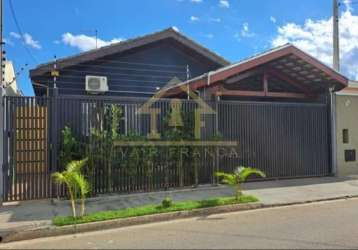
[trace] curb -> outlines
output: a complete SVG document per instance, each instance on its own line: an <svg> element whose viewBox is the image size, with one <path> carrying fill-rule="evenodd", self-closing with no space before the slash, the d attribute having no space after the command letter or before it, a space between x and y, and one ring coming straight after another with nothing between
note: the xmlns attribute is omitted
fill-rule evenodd
<svg viewBox="0 0 358 250"><path fill-rule="evenodd" d="M287 202L271 204L264 204L262 208L270 208L287 206L298 205L302 205L307 204L324 202L331 201L344 200L358 198L358 195L346 195L342 196L339 196L330 198L326 198L310 200L294 202Z"/></svg>
<svg viewBox="0 0 358 250"><path fill-rule="evenodd" d="M258 209L279 207L323 202L328 201L343 200L347 199L358 198L358 195L350 195L346 196L342 196L331 198L327 198L295 202L278 203L272 204L252 203L231 205L207 208L192 210L150 215L122 219L118 219L74 225L65 226L59 227L51 225L48 225L36 228L28 229L20 228L1 233L0 238L2 243L6 243L40 238L57 236L81 233L110 229L160 222L188 218L213 215L214 214L218 214L235 212Z"/></svg>

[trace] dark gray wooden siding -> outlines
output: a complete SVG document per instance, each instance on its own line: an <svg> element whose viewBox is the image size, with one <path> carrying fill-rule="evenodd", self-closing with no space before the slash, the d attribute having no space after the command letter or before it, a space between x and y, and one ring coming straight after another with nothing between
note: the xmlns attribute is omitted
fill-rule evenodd
<svg viewBox="0 0 358 250"><path fill-rule="evenodd" d="M164 86L175 77L185 81L187 77L186 66L188 65L191 78L221 67L221 66L189 50L174 40L170 39L158 42L124 53L114 55L68 68L61 69L57 85L60 95L83 95L87 94L85 90L85 75L92 75L105 76L108 78L109 92L105 95L132 96L139 96L144 97L153 95L158 89ZM53 87L53 81L51 75L47 75L31 79L35 82ZM35 89L36 95L43 95L46 93L45 89ZM62 64L59 64L60 69Z"/></svg>

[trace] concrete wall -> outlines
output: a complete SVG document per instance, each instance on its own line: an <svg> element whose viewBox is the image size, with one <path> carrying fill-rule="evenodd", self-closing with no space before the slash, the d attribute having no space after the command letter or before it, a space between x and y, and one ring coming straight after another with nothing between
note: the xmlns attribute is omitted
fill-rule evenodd
<svg viewBox="0 0 358 250"><path fill-rule="evenodd" d="M354 175L358 175L358 161L350 162L345 162L345 150L357 150L357 160L358 158L358 95L350 94L338 94L336 99L337 127L337 174L340 176ZM349 136L349 143L343 143L343 130L348 128Z"/></svg>

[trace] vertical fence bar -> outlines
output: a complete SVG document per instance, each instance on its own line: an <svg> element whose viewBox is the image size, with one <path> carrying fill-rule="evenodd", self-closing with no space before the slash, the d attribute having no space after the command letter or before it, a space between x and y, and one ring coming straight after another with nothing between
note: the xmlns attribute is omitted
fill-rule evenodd
<svg viewBox="0 0 358 250"><path fill-rule="evenodd" d="M58 89L54 87L53 91L53 95L51 97L51 103L49 111L49 117L51 117L50 132L51 130L50 139L51 161L50 165L51 172L50 170L50 175L58 170L58 122L58 112L59 106L58 108L59 103L58 98ZM55 187L53 184L52 178L50 176L50 194L51 198L55 198L53 190ZM59 191L56 188L57 192Z"/></svg>
<svg viewBox="0 0 358 250"><path fill-rule="evenodd" d="M4 96L2 94L3 108L3 128L2 133L3 139L2 137L3 149L3 163L1 171L1 175L2 175L1 181L3 181L2 185L1 185L3 189L3 193L1 197L2 201L2 202L7 201L8 201L8 174L9 156L8 158L9 152L9 146L8 123L9 119L8 114L8 107L9 107L8 103L8 99Z"/></svg>
<svg viewBox="0 0 358 250"><path fill-rule="evenodd" d="M7 138L6 134L5 133L5 125L4 127L5 121L4 109L5 107L5 92L2 86L0 86L0 206L2 206L2 204L5 199L4 193L6 192L5 187L5 172L4 174L5 168L5 158L7 154L6 151L5 146L6 148L5 138Z"/></svg>

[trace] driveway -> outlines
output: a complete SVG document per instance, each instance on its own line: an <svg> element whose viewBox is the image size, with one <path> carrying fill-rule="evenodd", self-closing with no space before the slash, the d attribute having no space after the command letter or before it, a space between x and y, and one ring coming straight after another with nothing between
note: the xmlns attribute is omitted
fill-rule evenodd
<svg viewBox="0 0 358 250"><path fill-rule="evenodd" d="M358 230L358 199L351 199L318 203L248 211L235 213L152 224L99 232L57 237L0 245L0 248L43 249L53 248L90 249L115 249L119 248L126 249L220 249L254 248L267 249L309 249L318 248L325 249L358 248L358 238L356 234Z"/></svg>

